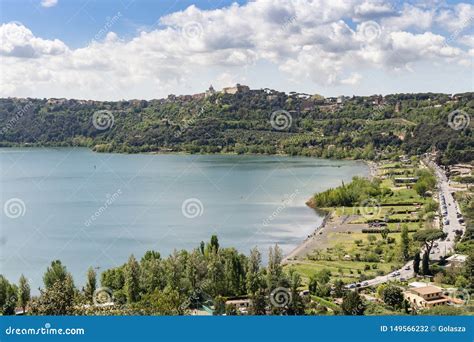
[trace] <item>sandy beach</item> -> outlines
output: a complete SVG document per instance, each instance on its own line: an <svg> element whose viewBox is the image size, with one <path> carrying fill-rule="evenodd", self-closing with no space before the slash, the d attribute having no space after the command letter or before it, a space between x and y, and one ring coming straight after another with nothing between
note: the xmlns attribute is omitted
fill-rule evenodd
<svg viewBox="0 0 474 342"><path fill-rule="evenodd" d="M367 225L363 224L350 224L350 222L358 216L352 215L335 216L333 212L326 212L326 215L320 225L316 228L312 234L307 237L304 241L293 250L282 260L282 264L288 264L296 260L301 260L316 249L325 249L330 243L328 236L330 232L344 233L353 232L360 232ZM369 168L369 173L368 178L373 179L378 173L378 164L371 161L366 161ZM307 203L308 206L313 207L311 198Z"/></svg>

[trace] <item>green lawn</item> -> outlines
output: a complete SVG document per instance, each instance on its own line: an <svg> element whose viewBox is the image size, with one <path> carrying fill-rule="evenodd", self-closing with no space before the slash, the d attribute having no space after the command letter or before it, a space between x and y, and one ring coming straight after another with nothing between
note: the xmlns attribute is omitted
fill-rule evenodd
<svg viewBox="0 0 474 342"><path fill-rule="evenodd" d="M291 264L291 266L284 266L287 267L293 267L302 277L304 283L307 284L311 275L323 269L327 269L331 271L331 276L332 280L339 279L347 283L358 281L360 275L358 271L371 278L376 277L378 270L383 271L384 275L390 272L396 267L396 263L374 263L351 261L331 261L319 260L317 261ZM365 265L373 265L377 264L377 269L372 269L364 271Z"/></svg>

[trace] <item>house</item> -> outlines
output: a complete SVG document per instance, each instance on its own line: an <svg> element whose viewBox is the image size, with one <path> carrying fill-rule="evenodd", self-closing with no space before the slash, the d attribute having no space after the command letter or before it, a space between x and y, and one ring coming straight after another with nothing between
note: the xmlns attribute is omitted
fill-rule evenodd
<svg viewBox="0 0 474 342"><path fill-rule="evenodd" d="M250 299L233 299L231 300L227 300L225 303L226 306L234 306L239 312L243 314L247 314L248 312L249 307L251 306L252 302Z"/></svg>
<svg viewBox="0 0 474 342"><path fill-rule="evenodd" d="M404 292L404 296L407 301L414 307L421 308L431 308L437 306L443 305L447 305L450 301L449 297L445 296L441 288L435 286L429 285L417 287L410 288Z"/></svg>
<svg viewBox="0 0 474 342"><path fill-rule="evenodd" d="M198 94L193 94L192 97L194 99L201 100L199 99L204 99L206 97L206 93L196 93Z"/></svg>
<svg viewBox="0 0 474 342"><path fill-rule="evenodd" d="M467 259L467 255L455 254L446 259L447 264L446 267L453 267L453 268L462 266L466 261Z"/></svg>
<svg viewBox="0 0 474 342"><path fill-rule="evenodd" d="M222 93L226 94L230 94L243 93L250 91L250 89L249 87L244 85L236 84L236 86L234 87L226 87L222 89Z"/></svg>

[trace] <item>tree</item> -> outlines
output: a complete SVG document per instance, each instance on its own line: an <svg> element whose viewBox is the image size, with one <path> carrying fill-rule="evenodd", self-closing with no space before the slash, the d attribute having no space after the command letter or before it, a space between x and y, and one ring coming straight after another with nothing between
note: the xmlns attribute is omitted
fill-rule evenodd
<svg viewBox="0 0 474 342"><path fill-rule="evenodd" d="M425 248L426 253L429 255L432 248L436 240L441 239L443 239L448 235L442 231L438 229L424 229L422 230L418 230L418 231L414 233L413 238L414 240L419 242L423 244Z"/></svg>
<svg viewBox="0 0 474 342"><path fill-rule="evenodd" d="M120 266L122 267L112 268L104 271L101 275L101 286L106 287L112 290L113 291L117 291L122 289L124 285L125 281L124 276L124 266Z"/></svg>
<svg viewBox="0 0 474 342"><path fill-rule="evenodd" d="M414 257L413 265L413 269L415 274L419 274L420 272L420 254L421 253L417 252Z"/></svg>
<svg viewBox="0 0 474 342"><path fill-rule="evenodd" d="M267 298L266 294L265 289L260 288L260 289L256 291L253 295L251 295L252 304L250 308L250 313L253 315L264 315L266 314Z"/></svg>
<svg viewBox="0 0 474 342"><path fill-rule="evenodd" d="M86 297L89 302L92 302L93 300L94 293L96 289L96 273L92 267L89 267L87 274L87 278L86 285L84 291L84 293Z"/></svg>
<svg viewBox="0 0 474 342"><path fill-rule="evenodd" d="M30 300L31 297L30 292L30 286L28 283L28 281L24 275L22 274L20 277L19 281L18 290L18 304L23 310L24 313L27 305Z"/></svg>
<svg viewBox="0 0 474 342"><path fill-rule="evenodd" d="M2 275L0 275L0 309L1 307L2 309L6 302L8 297L7 294L8 289L10 286L10 284L8 280Z"/></svg>
<svg viewBox="0 0 474 342"><path fill-rule="evenodd" d="M401 289L397 286L393 285L388 285L382 292L382 299L384 303L391 307L398 309L400 309L403 303L404 299L403 293Z"/></svg>
<svg viewBox="0 0 474 342"><path fill-rule="evenodd" d="M43 277L43 281L46 288L50 288L57 282L64 282L68 273L66 267L62 265L61 261L59 260L54 260L56 261L52 261L51 266L47 268L47 269Z"/></svg>
<svg viewBox="0 0 474 342"><path fill-rule="evenodd" d="M222 262L220 254L216 253L210 253L209 260L207 266L206 289L209 294L213 298L223 293L225 288L225 283L224 266Z"/></svg>
<svg viewBox="0 0 474 342"><path fill-rule="evenodd" d="M426 251L423 253L422 260L422 274L425 275L430 275L429 260L429 255Z"/></svg>
<svg viewBox="0 0 474 342"><path fill-rule="evenodd" d="M156 289L164 289L165 285L164 273L160 253L155 251L147 251L140 261L140 287L144 293L152 293Z"/></svg>
<svg viewBox="0 0 474 342"><path fill-rule="evenodd" d="M428 185L425 181L421 180L419 180L415 183L414 188L415 190L420 196L425 197L426 193L428 190Z"/></svg>
<svg viewBox="0 0 474 342"><path fill-rule="evenodd" d="M16 285L12 284L10 284L7 280L5 291L5 300L2 307L2 315L14 315L18 300L17 296L18 292Z"/></svg>
<svg viewBox="0 0 474 342"><path fill-rule="evenodd" d="M385 228L381 230L380 234L381 234L383 240L387 240L388 236L390 232L390 231L386 226Z"/></svg>
<svg viewBox="0 0 474 342"><path fill-rule="evenodd" d="M128 304L129 303L133 303L137 301L139 297L139 291L140 289L139 284L139 280L140 272L139 265L134 256L131 255L125 267L125 291Z"/></svg>
<svg viewBox="0 0 474 342"><path fill-rule="evenodd" d="M379 285L376 290L377 296L382 299L383 297L383 293L385 289L386 289L388 285L385 283L383 283Z"/></svg>
<svg viewBox="0 0 474 342"><path fill-rule="evenodd" d="M342 311L344 315L363 315L365 310L365 306L359 294L355 291L350 291L343 297L343 301L341 307Z"/></svg>
<svg viewBox="0 0 474 342"><path fill-rule="evenodd" d="M310 293L310 294L315 295L317 294L318 288L318 281L315 275L313 274L312 276L311 274L308 285L308 289Z"/></svg>
<svg viewBox="0 0 474 342"><path fill-rule="evenodd" d="M211 250L215 253L217 253L219 249L219 245L218 238L216 235L212 235L211 238L210 242Z"/></svg>
<svg viewBox="0 0 474 342"><path fill-rule="evenodd" d="M333 287L333 291L331 295L336 298L339 298L344 296L346 290L343 281L339 279L338 279L334 281Z"/></svg>
<svg viewBox="0 0 474 342"><path fill-rule="evenodd" d="M461 307L457 307L449 306L441 305L443 306L438 306L430 308L425 310L421 310L420 313L422 315L445 316L454 316L467 315L469 314L465 309Z"/></svg>
<svg viewBox="0 0 474 342"><path fill-rule="evenodd" d="M246 285L248 293L252 295L256 293L260 289L261 285L260 271L261 259L261 255L256 247L251 250L250 255L248 259L247 266L246 281Z"/></svg>
<svg viewBox="0 0 474 342"><path fill-rule="evenodd" d="M241 259L236 249L232 248L221 250L224 257L224 266L225 288L225 293L229 295L238 295L242 294L245 289L245 277L244 266L241 261Z"/></svg>
<svg viewBox="0 0 474 342"><path fill-rule="evenodd" d="M401 236L401 246L402 254L404 261L408 261L410 257L410 242L408 230L408 227L405 223L402 227Z"/></svg>
<svg viewBox="0 0 474 342"><path fill-rule="evenodd" d="M57 281L55 282L44 290L40 290L41 293L39 297L31 302L31 313L38 315L71 315L74 311L74 286L71 275L69 273L63 281Z"/></svg>
<svg viewBox="0 0 474 342"><path fill-rule="evenodd" d="M281 264L283 258L281 249L276 244L274 248L270 247L269 250L269 257L267 269L267 287L270 292L274 289L280 286L284 279L283 274L283 270Z"/></svg>
<svg viewBox="0 0 474 342"><path fill-rule="evenodd" d="M330 288L328 285L330 278L331 273L328 269L323 269L310 276L308 287L311 294L318 296L324 297L329 296L330 292Z"/></svg>
<svg viewBox="0 0 474 342"><path fill-rule="evenodd" d="M301 277L292 267L289 271L289 290L291 294L291 299L288 303L286 313L289 315L300 315L304 314L304 308L305 306L302 298L299 294L299 289L302 284Z"/></svg>
<svg viewBox="0 0 474 342"><path fill-rule="evenodd" d="M469 285L469 281L462 275L460 275L456 277L455 286L458 288L465 288Z"/></svg>
<svg viewBox="0 0 474 342"><path fill-rule="evenodd" d="M463 271L464 275L470 285L471 288L474 288L474 251L470 249Z"/></svg>
<svg viewBox="0 0 474 342"><path fill-rule="evenodd" d="M145 295L139 303L132 304L132 307L135 307L139 310L145 309L147 312L147 314L156 315L184 315L186 308L182 303L186 301L182 294L179 293L179 291L166 287L163 291L159 290L155 290L153 293Z"/></svg>

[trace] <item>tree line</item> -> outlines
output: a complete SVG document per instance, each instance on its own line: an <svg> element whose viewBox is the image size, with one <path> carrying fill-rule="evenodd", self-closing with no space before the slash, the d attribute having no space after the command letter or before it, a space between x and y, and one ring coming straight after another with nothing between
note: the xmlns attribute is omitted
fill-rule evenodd
<svg viewBox="0 0 474 342"><path fill-rule="evenodd" d="M450 164L473 159L474 140L470 124L453 130L448 124L449 114L457 110L470 117L474 111L474 102L472 93L461 94L453 101L445 94L398 94L384 96L382 104L373 104L373 97L354 97L346 99L343 105L337 105L323 100L319 97L301 98L295 95L278 92L269 95L263 90L253 90L247 93L233 95L218 94L205 98L175 98L147 101L123 101L119 102L6 98L0 100L0 146L32 145L47 146L86 146L100 152L115 152L132 153L162 151L183 151L191 153L250 153L271 154L280 153L328 158L374 159L394 156L402 152L415 155L436 149L442 152L439 162ZM279 110L285 110L291 118L290 124L281 128L271 126L271 114ZM106 129L97 129L93 124L93 117L96 112L106 112L113 116L113 122Z"/></svg>

